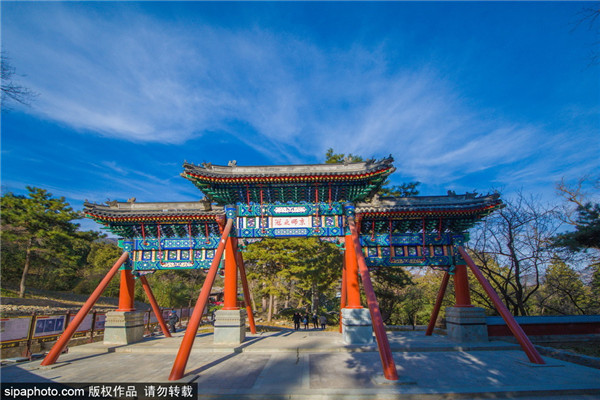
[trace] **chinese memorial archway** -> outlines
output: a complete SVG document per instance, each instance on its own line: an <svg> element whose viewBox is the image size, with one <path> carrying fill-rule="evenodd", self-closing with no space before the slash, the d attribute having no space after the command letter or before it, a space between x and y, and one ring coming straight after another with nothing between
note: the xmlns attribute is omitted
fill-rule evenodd
<svg viewBox="0 0 600 400"><path fill-rule="evenodd" d="M446 271L427 331L431 335L450 276L454 279L456 304L454 309L462 315L456 325L475 325L471 322L461 323L472 309L467 276L467 265L481 284L533 363L543 364L541 357L462 246L468 239L468 230L483 217L504 206L498 194L479 196L474 193L460 195L450 192L444 196L383 197L376 195L386 178L395 170L391 158L350 163L276 166L238 166L234 160L227 166L184 163L182 176L192 182L205 196L205 200L193 202L170 202L138 203L133 199L127 202L85 203L85 214L120 237L119 244L124 252L42 363L46 365L54 363L77 327L114 275L119 271L121 282L118 312L122 314L124 330L135 324L133 298L134 278L139 278L165 334L169 335L145 275L160 270L208 269L207 275L172 369L169 380L181 379L218 269L223 264L225 280L224 307L216 314L214 339L216 343L240 343L244 340L246 316L253 334L255 329L241 247L264 238L318 237L322 240L344 243L345 252L342 276L342 320L344 341L349 344L369 344L374 331L386 379L397 380L397 372L369 275L369 269L393 266L430 267ZM239 273L247 310L240 310L237 303ZM368 309L362 308L360 300L360 282L367 298Z"/></svg>

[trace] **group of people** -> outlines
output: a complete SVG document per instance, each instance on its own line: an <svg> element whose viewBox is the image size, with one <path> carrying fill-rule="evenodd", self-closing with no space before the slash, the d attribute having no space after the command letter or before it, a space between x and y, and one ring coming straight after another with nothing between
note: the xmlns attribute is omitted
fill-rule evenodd
<svg viewBox="0 0 600 400"><path fill-rule="evenodd" d="M294 323L294 329L299 331L301 323L304 325L305 330L309 329L310 322L312 321L313 327L315 329L319 329L319 323L320 325L320 329L325 330L327 322L327 317L324 315L319 316L315 313L311 318L309 314L302 315L301 313L295 312L292 318Z"/></svg>

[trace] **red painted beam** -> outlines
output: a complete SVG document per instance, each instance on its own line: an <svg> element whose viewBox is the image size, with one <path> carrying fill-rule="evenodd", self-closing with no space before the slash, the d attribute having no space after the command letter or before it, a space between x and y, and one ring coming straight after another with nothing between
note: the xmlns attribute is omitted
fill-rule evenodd
<svg viewBox="0 0 600 400"><path fill-rule="evenodd" d="M240 278L242 285L244 297L250 330L252 334L256 334L256 329L253 312L248 283L242 253L238 251L237 238L234 242L234 250L240 274Z"/></svg>
<svg viewBox="0 0 600 400"><path fill-rule="evenodd" d="M523 349L532 363L539 364L545 364L545 363L541 356L510 312L501 300L489 282L485 278L477 266L462 246L459 246L458 249L461 255L481 285L496 308Z"/></svg>
<svg viewBox="0 0 600 400"><path fill-rule="evenodd" d="M153 311L157 318L158 322L165 337L171 337L171 334L168 329L165 322L160 309L147 280L145 276L140 276L140 281L145 292L151 305Z"/></svg>
<svg viewBox="0 0 600 400"><path fill-rule="evenodd" d="M377 300L375 294L361 247L355 223L353 217L348 216L347 219L351 234L359 270L361 275L363 286L367 299L367 301L379 350L385 378L389 380L398 380L397 369L394 361Z"/></svg>
<svg viewBox="0 0 600 400"><path fill-rule="evenodd" d="M426 336L432 335L435 325L447 287L449 280L449 273L446 271L443 277L441 285L437 296L436 301L426 332Z"/></svg>
<svg viewBox="0 0 600 400"><path fill-rule="evenodd" d="M216 252L195 306L194 310L190 318L181 344L177 355L173 365L169 380L179 380L184 376L185 370L198 328L211 291L220 261L222 257L229 234L233 225L233 219L228 219L222 234L219 245Z"/></svg>
<svg viewBox="0 0 600 400"><path fill-rule="evenodd" d="M54 364L66 346L76 330L87 315L90 310L94 305L111 280L125 261L129 258L129 254L125 251L102 280L74 318L68 325L63 333L44 359L41 364L42 366L46 366Z"/></svg>

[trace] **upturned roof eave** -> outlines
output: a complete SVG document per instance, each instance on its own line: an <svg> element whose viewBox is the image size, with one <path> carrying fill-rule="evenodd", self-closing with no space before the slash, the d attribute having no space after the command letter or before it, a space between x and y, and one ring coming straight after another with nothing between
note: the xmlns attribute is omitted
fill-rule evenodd
<svg viewBox="0 0 600 400"><path fill-rule="evenodd" d="M397 197L384 197L376 198L371 202L364 202L356 204L356 212L364 214L427 214L470 213L474 214L490 212L504 206L502 202L499 198L499 194L486 195L477 197L475 194L468 193L464 195L431 196Z"/></svg>
<svg viewBox="0 0 600 400"><path fill-rule="evenodd" d="M370 160L364 162L348 163L318 164L282 165L252 166L245 166L231 165L225 166L208 163L198 165L185 162L183 165L185 173L187 173L198 176L221 177L256 177L260 178L279 177L308 176L360 175L376 171L380 171L388 169L395 170L392 164L393 158L387 158L378 161Z"/></svg>
<svg viewBox="0 0 600 400"><path fill-rule="evenodd" d="M210 219L224 214L223 210L212 210L209 203L205 201L191 202L151 202L147 203L125 202L108 202L108 204L100 204L90 203L85 201L83 213L90 218L104 220L108 222L134 222L137 220L167 220L177 218L191 218Z"/></svg>

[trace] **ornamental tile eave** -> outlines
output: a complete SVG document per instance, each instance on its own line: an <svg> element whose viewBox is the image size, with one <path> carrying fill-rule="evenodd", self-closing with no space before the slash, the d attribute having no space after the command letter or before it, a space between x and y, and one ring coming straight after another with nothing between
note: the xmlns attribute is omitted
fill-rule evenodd
<svg viewBox="0 0 600 400"><path fill-rule="evenodd" d="M108 223L114 223L119 222L130 223L138 221L170 221L196 219L214 219L225 214L223 210L212 210L210 203L205 201L195 202L159 202L150 203L118 202L114 201L107 204L97 204L86 202L84 204L84 214L89 218L102 220Z"/></svg>
<svg viewBox="0 0 600 400"><path fill-rule="evenodd" d="M373 215L374 214L430 214L441 215L446 214L450 215L455 214L459 215L488 213L496 209L502 208L504 205L500 199L498 194L487 195L478 197L474 194L468 194L462 195L432 196L396 197L376 197L370 202L363 202L356 205L356 213Z"/></svg>
<svg viewBox="0 0 600 400"><path fill-rule="evenodd" d="M233 163L227 166L215 165L208 163L197 165L185 162L183 165L185 171L183 175L187 174L204 177L242 178L257 177L255 178L286 177L290 178L298 176L334 176L336 175L347 176L366 174L373 172L388 170L392 173L395 169L392 164L393 158L389 157L378 161L370 160L363 162L326 164L277 165L257 166L239 166Z"/></svg>

